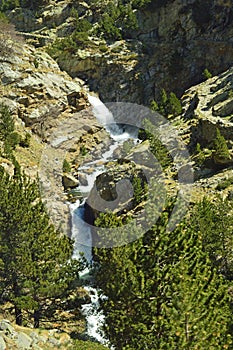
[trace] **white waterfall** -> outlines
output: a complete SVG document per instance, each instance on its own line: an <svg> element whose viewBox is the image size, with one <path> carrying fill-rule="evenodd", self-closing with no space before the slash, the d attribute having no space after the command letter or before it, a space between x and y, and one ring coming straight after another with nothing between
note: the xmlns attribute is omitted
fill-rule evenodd
<svg viewBox="0 0 233 350"><path fill-rule="evenodd" d="M111 159L114 150L126 140L132 137L129 132L121 130L115 123L112 114L101 101L97 97L89 95L88 98L93 107L93 112L98 121L106 128L113 140L113 143L108 150L102 154L101 159L97 159L79 168L79 172L84 173L88 184L79 186L79 190L87 196L94 184L96 177L104 171L104 163ZM92 241L91 230L88 224L84 220L84 207L85 199L82 203L78 202L70 205L72 216L72 237L75 241L73 254L73 258L80 258L83 254L89 264L92 262ZM86 333L90 338L95 339L101 343L105 344L109 343L99 331L104 321L104 317L102 313L98 311L99 303L99 299L97 290L88 284L84 286L91 298L91 303L82 306L82 310L87 322L87 328ZM89 270L87 267L80 276L83 278L87 277ZM94 172L90 173L84 172L89 168L94 168Z"/></svg>

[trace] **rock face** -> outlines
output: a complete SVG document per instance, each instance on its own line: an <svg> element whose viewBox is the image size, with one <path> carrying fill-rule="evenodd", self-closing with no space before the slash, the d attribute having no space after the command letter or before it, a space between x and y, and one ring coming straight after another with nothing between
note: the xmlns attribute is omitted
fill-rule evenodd
<svg viewBox="0 0 233 350"><path fill-rule="evenodd" d="M197 142L203 147L209 146L216 136L217 127L228 142L230 147L233 143L233 68L230 68L229 70L202 83L187 90L182 97L183 110L183 114L181 118L185 121L186 125L181 131L191 150L196 146Z"/></svg>
<svg viewBox="0 0 233 350"><path fill-rule="evenodd" d="M166 1L153 1L146 7L137 12L139 26L138 30L130 30L125 36L125 40L109 45L100 41L92 40L91 47L80 48L75 54L59 57L59 63L72 77L80 77L86 80L92 89L100 93L104 101L127 101L141 103L148 103L152 98L157 97L160 89L164 88L168 91L174 91L181 95L185 89L203 80L202 72L206 68L215 75L229 68L232 63L233 48L232 44L233 30L232 26L233 10L230 1L216 0L208 0L204 2L197 0L168 0ZM51 42L57 37L66 37L76 28L75 16L71 13L74 9L80 18L84 18L90 21L93 25L99 21L99 14L89 2L77 2L73 0L52 2L43 8L36 14L27 9L23 12L16 9L9 13L10 18L21 32L34 31L35 39L45 41L39 45L44 45L46 41L38 36L47 37L47 42Z"/></svg>
<svg viewBox="0 0 233 350"><path fill-rule="evenodd" d="M67 73L61 71L57 63L47 54L43 51L24 44L20 46L15 43L15 52L7 58L0 56L0 76L1 80L0 89L0 102L9 106L15 121L17 131L23 136L28 132L33 136L29 149L25 150L21 147L16 148L16 156L26 173L35 178L38 172L41 180L41 194L47 203L48 209L56 226L61 226L62 231L70 233L70 226L69 219L70 215L62 183L62 165L67 153L72 161L80 154L80 147L85 145L87 150L100 149L105 145L100 143L104 138L109 141L109 136L97 122L93 114L87 98L87 89L82 81L78 79L73 80ZM13 171L12 165L3 159L1 162L7 171L12 175Z"/></svg>
<svg viewBox="0 0 233 350"><path fill-rule="evenodd" d="M117 162L107 164L107 171L97 176L95 183L87 199L85 212L86 220L92 225L97 217L98 217L100 212L112 211L118 215L125 214L136 207L138 203L135 201L133 184L135 179L140 179L141 189L142 187L142 193L145 185L150 179L151 176L154 176L153 164L149 161L148 164L140 164L140 160L138 163L138 159L150 159L149 154L149 144L147 141L133 148L128 155L123 158L119 157ZM148 167L144 166L148 165Z"/></svg>
<svg viewBox="0 0 233 350"><path fill-rule="evenodd" d="M54 330L42 331L41 334L37 330L33 330L29 328L22 327L14 325L8 320L2 319L0 322L0 350L12 349L16 349L25 350L29 349L38 350L49 349L47 350L58 349L68 349L71 342L69 337L66 333L60 334L55 328Z"/></svg>

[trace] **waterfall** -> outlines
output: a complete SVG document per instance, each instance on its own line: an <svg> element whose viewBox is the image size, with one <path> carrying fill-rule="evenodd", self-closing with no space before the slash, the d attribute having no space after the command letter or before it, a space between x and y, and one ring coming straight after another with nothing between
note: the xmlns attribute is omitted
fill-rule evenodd
<svg viewBox="0 0 233 350"><path fill-rule="evenodd" d="M88 98L93 108L93 112L96 118L106 129L109 132L113 142L109 149L102 154L101 158L90 162L80 167L79 172L84 171L87 181L87 185L79 185L78 190L87 196L94 184L96 177L105 170L104 163L110 160L113 154L114 150L126 140L132 136L129 131L121 129L115 122L112 114L100 100L96 96L89 95ZM88 224L84 220L84 208L85 198L82 202L78 201L70 206L72 217L72 237L74 240L74 245L73 258L79 259L83 254L90 266L92 262L92 239L91 230ZM108 342L105 338L99 331L104 321L104 317L102 313L98 311L99 303L98 291L92 286L87 281L84 287L89 294L91 299L91 303L82 306L82 310L87 322L87 328L86 332L89 337L98 341L103 344L107 344ZM88 267L82 273L80 277L84 279L88 277L89 269ZM85 172L89 168L95 168L91 174ZM98 165L100 160L102 165Z"/></svg>

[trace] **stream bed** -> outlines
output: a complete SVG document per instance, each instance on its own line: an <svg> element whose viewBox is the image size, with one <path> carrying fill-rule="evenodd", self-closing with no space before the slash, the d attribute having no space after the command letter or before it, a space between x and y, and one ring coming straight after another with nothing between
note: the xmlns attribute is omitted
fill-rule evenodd
<svg viewBox="0 0 233 350"><path fill-rule="evenodd" d="M80 277L84 280L84 288L89 294L92 302L82 306L82 311L87 323L86 332L87 337L103 344L108 345L108 341L100 330L104 322L104 316L100 310L99 312L99 301L98 290L94 287L94 283L89 277L92 261L92 235L90 225L87 224L84 219L85 203L89 193L94 185L96 177L105 171L105 164L114 159L114 151L122 145L125 140L132 139L137 140L134 134L120 128L115 124L113 116L102 102L97 97L89 95L89 101L93 108L93 112L98 121L104 126L109 133L112 139L112 143L106 151L104 151L100 158L90 161L79 168L79 174L84 175L87 181L85 185L81 185L76 189L83 194L83 199L71 204L70 208L72 216L72 238L74 241L74 245L73 258L79 259L83 254L90 267L87 268L82 272Z"/></svg>

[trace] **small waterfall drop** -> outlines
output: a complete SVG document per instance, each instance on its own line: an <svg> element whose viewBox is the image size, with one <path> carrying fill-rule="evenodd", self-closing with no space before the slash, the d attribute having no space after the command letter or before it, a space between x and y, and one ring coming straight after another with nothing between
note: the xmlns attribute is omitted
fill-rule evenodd
<svg viewBox="0 0 233 350"><path fill-rule="evenodd" d="M87 197L94 184L96 177L105 170L104 163L109 161L112 157L114 150L125 141L131 138L135 139L135 129L133 134L126 130L121 129L115 122L112 114L100 100L99 98L91 95L87 96L93 108L93 112L96 118L106 129L109 132L113 142L107 151L102 154L101 158L90 162L80 167L78 172L84 173L87 180L86 185L81 185L78 187L79 191ZM82 202L78 201L70 206L72 217L72 239L74 239L74 245L73 258L77 259L84 256L90 267L92 263L92 239L91 230L88 224L84 220L84 206L86 197ZM87 281L84 287L89 294L91 299L91 303L82 306L82 310L87 322L87 328L86 332L90 339L94 339L103 344L107 345L109 343L101 333L100 329L104 321L104 315L98 310L99 306L99 302L98 291L89 283L87 278L90 271L87 267L82 273L80 277ZM85 171L89 168L94 168L94 171L90 174Z"/></svg>

